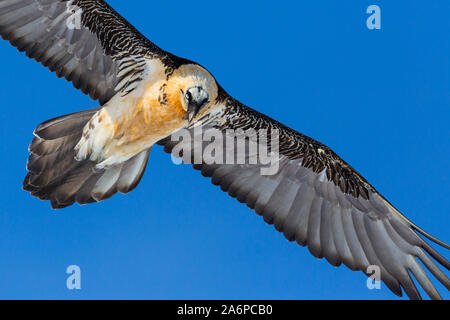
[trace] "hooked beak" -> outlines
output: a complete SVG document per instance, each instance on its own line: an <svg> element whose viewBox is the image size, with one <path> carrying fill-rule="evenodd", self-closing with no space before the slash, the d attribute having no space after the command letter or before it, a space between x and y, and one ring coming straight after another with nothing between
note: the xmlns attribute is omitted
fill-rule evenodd
<svg viewBox="0 0 450 320"><path fill-rule="evenodd" d="M190 104L189 102L187 113L187 119L189 123L189 125L198 114L201 108L200 107L197 103L191 102Z"/></svg>
<svg viewBox="0 0 450 320"><path fill-rule="evenodd" d="M195 87L189 89L186 94L186 98L188 103L187 114L187 119L190 125L192 122L205 105L209 102L209 95L206 90L200 87Z"/></svg>

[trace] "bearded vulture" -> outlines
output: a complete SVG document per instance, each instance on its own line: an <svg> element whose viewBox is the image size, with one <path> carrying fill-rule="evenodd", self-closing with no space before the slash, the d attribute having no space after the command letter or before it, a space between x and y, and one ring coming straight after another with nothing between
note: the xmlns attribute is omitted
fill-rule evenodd
<svg viewBox="0 0 450 320"><path fill-rule="evenodd" d="M449 290L450 280L438 265L450 269L449 261L436 251L425 239L431 240L447 250L450 246L430 235L409 220L381 195L372 185L328 147L242 104L228 94L207 70L195 62L176 56L161 49L146 38L103 0L0 0L0 35L27 56L41 63L58 76L72 82L75 87L99 102L100 107L56 118L40 124L34 131L35 136L29 147L28 173L23 184L24 189L42 200L49 200L53 208L64 208L75 203L86 204L105 200L117 193L128 193L138 185L144 173L152 146L156 144L163 145L166 151L188 163L230 195L254 210L288 239L308 248L316 258L325 258L334 266L345 265L352 270L361 271L370 276L370 266L378 266L382 280L396 295L401 296L403 291L412 299L421 299L413 278L432 299L441 299L440 295L424 270L423 266ZM208 140L199 131L211 132L219 142L218 135L235 143L241 142L250 148L234 150L230 161L193 161L192 152L195 146L208 147ZM254 154L250 149L251 141L265 147L276 165L276 172L264 174L262 162L252 161ZM177 137L188 133L193 136L193 140L180 142ZM215 155L226 154L230 149L228 143L222 151L216 148ZM242 133L251 129L253 133L243 137ZM234 156L240 157L243 162L233 161Z"/></svg>

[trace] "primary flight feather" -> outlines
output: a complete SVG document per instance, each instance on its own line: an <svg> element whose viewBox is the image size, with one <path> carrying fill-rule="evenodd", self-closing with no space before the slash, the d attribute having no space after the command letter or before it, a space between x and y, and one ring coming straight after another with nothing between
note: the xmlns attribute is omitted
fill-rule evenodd
<svg viewBox="0 0 450 320"><path fill-rule="evenodd" d="M24 189L43 200L50 200L53 208L64 208L75 203L84 204L106 200L118 192L128 193L138 185L144 173L152 145L161 144L167 152L172 153L179 143L171 138L185 128L195 137L195 129L200 127L227 136L230 130L248 130L278 132L279 149L275 152L278 169L273 175L262 175L261 164L223 164L204 161L193 165L231 196L253 209L287 238L309 248L314 256L327 259L334 266L344 264L353 270L360 270L367 274L370 266L379 266L382 280L396 295L402 296L402 288L411 299L421 299L413 277L432 299L442 298L418 261L449 290L450 281L438 264L449 270L450 263L424 240L423 235L448 250L450 246L431 236L407 219L381 195L356 171L326 146L287 127L245 106L227 94L208 71L196 63L176 56L160 49L146 38L102 0L0 0L0 35L14 46L62 77L100 103L100 107L47 121L37 127L31 144ZM189 153L195 146L188 142L182 151ZM243 158L251 158L249 151L244 151ZM188 163L191 159L185 155L180 155ZM274 140L274 135L269 134L269 140Z"/></svg>

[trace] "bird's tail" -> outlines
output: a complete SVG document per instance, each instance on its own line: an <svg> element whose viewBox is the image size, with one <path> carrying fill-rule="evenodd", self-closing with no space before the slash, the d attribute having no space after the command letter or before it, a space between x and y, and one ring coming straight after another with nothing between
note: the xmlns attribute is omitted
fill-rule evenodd
<svg viewBox="0 0 450 320"><path fill-rule="evenodd" d="M47 121L38 126L34 132L35 136L29 147L30 155L27 165L28 174L25 179L23 185L24 190L29 191L34 196L44 200L50 200L53 208L57 209L69 206L76 202L83 204L101 201L109 198L118 192L127 193L133 190L139 183L147 165L150 149L143 151L124 163L101 170L97 169L95 162L88 160L79 161L75 160L75 148L82 136L83 128L99 109L99 108L67 115Z"/></svg>

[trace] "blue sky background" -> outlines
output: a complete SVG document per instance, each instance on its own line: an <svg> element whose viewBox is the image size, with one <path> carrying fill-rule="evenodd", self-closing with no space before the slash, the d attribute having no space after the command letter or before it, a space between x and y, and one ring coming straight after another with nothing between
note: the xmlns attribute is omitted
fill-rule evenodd
<svg viewBox="0 0 450 320"><path fill-rule="evenodd" d="M109 0L110 4L156 44L172 53L195 60L210 70L229 93L250 106L328 145L359 171L402 212L429 232L448 242L449 211L450 153L450 74L449 1L426 1L205 1L129 1ZM50 118L96 106L94 102L3 41L0 45L0 135L1 198L0 217L0 298L29 299L388 299L395 298L385 286L381 291L368 291L363 274L331 266L312 257L307 250L291 243L245 206L230 198L189 166L175 166L160 147L154 148L146 174L138 189L126 196L119 195L108 201L83 207L75 206L62 211L52 211L48 203L35 199L21 189L27 156L27 148L36 125ZM73 264L80 265L82 272L82 291L66 290L66 267ZM382 31L371 31L366 28L366 8L373 3L382 8ZM450 297L443 285L437 285L445 298Z"/></svg>

